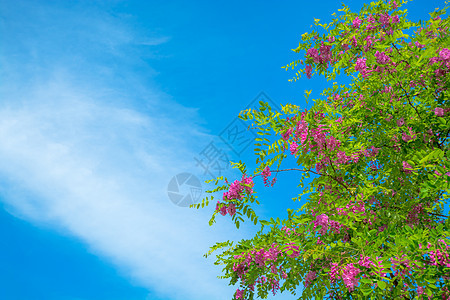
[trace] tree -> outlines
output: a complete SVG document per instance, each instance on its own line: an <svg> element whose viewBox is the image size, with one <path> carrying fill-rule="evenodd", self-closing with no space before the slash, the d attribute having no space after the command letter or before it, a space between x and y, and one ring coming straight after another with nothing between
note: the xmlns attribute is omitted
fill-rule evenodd
<svg viewBox="0 0 450 300"><path fill-rule="evenodd" d="M256 122L261 137L255 146L268 148L257 151L259 165L250 177L243 162L231 163L244 175L232 183L222 177L206 182L225 180L225 184L207 192L225 191L209 223L213 224L217 213L231 216L237 228L245 215L257 225L258 218L251 207L252 203L260 204L253 192L253 179L260 175L266 184L272 172L301 172L301 183L313 173L319 175L299 197L310 192L308 202L299 210L288 209L288 220L260 220L261 229L252 240L217 243L205 256L218 249L227 247L214 264L225 264L223 278L230 278L230 284L241 283L233 297L243 299L266 298L269 292L288 290L295 295L295 288L303 281L304 289L300 299L402 299L450 299L449 217L442 213L448 203L450 159L448 139L450 131L450 45L449 18L442 19L448 7L431 13L428 22L411 22L406 19L406 10L398 10L404 3L378 1L364 7L357 15L344 5L340 11L345 12L328 24L316 23L325 33L312 32L304 34L296 52L306 51L305 59L292 62L286 69L303 65L292 81L300 80L302 73L308 77L321 74L331 81L343 71L354 79L350 86L335 84L323 91L324 100L317 99L310 110L301 111L298 106L289 104L282 107L282 112L273 112L267 103L260 102L260 109L242 111L239 118ZM303 168L280 169L282 161L289 153L297 158L297 164ZM264 137L272 132L282 137L272 144ZM213 200L212 196L191 207L203 207Z"/></svg>

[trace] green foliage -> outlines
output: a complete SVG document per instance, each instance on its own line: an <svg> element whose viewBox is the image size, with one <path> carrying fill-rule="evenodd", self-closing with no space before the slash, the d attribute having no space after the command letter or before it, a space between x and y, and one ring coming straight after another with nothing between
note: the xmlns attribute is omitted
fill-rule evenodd
<svg viewBox="0 0 450 300"><path fill-rule="evenodd" d="M267 166L279 173L282 161L288 156L285 152L294 142L279 137L305 121L309 131L302 141L296 140L300 147L295 156L301 169L288 169L302 172L299 186L303 187L303 180L312 174L318 174L294 201L308 194L308 200L299 210L288 209L288 219L259 220L262 229L250 240L243 240L234 246L228 242L216 244L207 254L224 247L230 247L217 257L217 263L225 265L223 278L230 278L230 284L236 284L240 278L232 268L243 261L243 257L261 249L270 249L274 244L281 252L279 257L269 263L286 272L286 278L272 271L270 266L248 265L241 286L245 291L245 299L266 298L271 289L269 282L262 283L257 281L262 277L284 281L279 290L295 293L295 289L313 271L317 273L298 299L321 299L338 295L346 299L399 299L403 296L417 300L417 286L423 287L426 295L439 299L444 295L450 296L448 276L450 269L444 265L431 263L430 251L447 251L441 244L450 240L450 224L448 216L443 215L450 189L449 176L443 175L450 171L450 154L448 140L450 121L448 114L443 117L436 116L434 108L450 108L450 71L438 76L439 67L431 62L442 48L450 48L449 19L436 19L446 13L446 9L433 11L427 22L411 22L406 19L407 11L393 7L392 3L377 1L365 6L358 14L352 12L344 4L340 16L333 15L333 20L326 25L315 19L316 30L302 35L302 40L294 51L300 54L313 48L322 51L320 47L331 46L331 64L322 63L308 55L283 67L297 72L291 81L299 80L306 64L314 68L313 76L322 75L332 81L343 71L354 80L349 86L334 83L322 93L323 99L314 99L314 106L309 110L301 111L299 106L288 104L282 106L281 112L274 112L268 104L261 101L260 108L242 111L238 116L245 121L252 121L256 127L258 136L255 143L256 167L252 176L258 176ZM353 263L360 271L357 284L352 290L342 281L330 282L331 262L338 264L341 278L343 269ZM238 201L228 200L236 205L236 213L232 218L238 229L244 215L256 225L258 218L251 207L257 195L251 194ZM310 132L324 128L341 144L334 149L327 144L320 154L310 149L318 147L317 138ZM392 23L393 31L390 35L385 29L366 31L370 15L377 23L382 14L398 17L399 23ZM324 235L318 232L316 217L323 214L342 226L341 230L328 230ZM372 73L365 77L354 67L362 57ZM362 255L375 263L369 269L358 264ZM212 193L229 190L230 185L225 177L226 184L207 192ZM231 165L247 175L245 164L240 161ZM353 159L351 163L336 163L342 154ZM387 66L378 56L381 51L391 60ZM352 24L357 17L364 21L358 30ZM406 262L410 263L412 274L403 274ZM199 204L190 206L199 208L209 204L208 197ZM405 33L415 28L424 28L413 35ZM378 154L368 155L373 146L379 149ZM294 256L294 246L299 248L299 256ZM255 292L246 287L255 282ZM280 138L271 143L269 138L273 135ZM295 234L286 233L287 228L295 229ZM368 46L369 34L374 43ZM323 163L322 169L318 172L318 163ZM215 211L209 224L214 223ZM399 8L408 1L400 1ZM378 168L369 167L376 162ZM217 186L222 177L214 181ZM405 125L398 123L403 118Z"/></svg>

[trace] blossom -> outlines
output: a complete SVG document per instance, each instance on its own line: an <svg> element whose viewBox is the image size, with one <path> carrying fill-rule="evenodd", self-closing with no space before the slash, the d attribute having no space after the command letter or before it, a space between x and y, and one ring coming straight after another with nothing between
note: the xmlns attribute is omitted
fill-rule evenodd
<svg viewBox="0 0 450 300"><path fill-rule="evenodd" d="M269 166L266 166L264 170L263 170L261 174L263 177L264 182L265 186L268 186L267 180L269 179L267 178L271 176L271 172Z"/></svg>
<svg viewBox="0 0 450 300"><path fill-rule="evenodd" d="M306 276L304 286L305 288L309 286L315 278L316 276L316 272L312 271L311 272L310 270Z"/></svg>
<svg viewBox="0 0 450 300"><path fill-rule="evenodd" d="M318 63L319 61L319 55L318 50L314 48L309 48L311 49L308 49L306 54L313 58L315 63Z"/></svg>
<svg viewBox="0 0 450 300"><path fill-rule="evenodd" d="M405 142L409 142L407 141L412 140L412 137L408 135L404 132L402 134L402 138Z"/></svg>
<svg viewBox="0 0 450 300"><path fill-rule="evenodd" d="M296 154L298 150L298 146L296 142L293 142L290 146L290 150L292 155Z"/></svg>
<svg viewBox="0 0 450 300"><path fill-rule="evenodd" d="M398 6L395 0L392 2L391 0L389 3L393 2L392 3L393 9L397 9L398 7Z"/></svg>
<svg viewBox="0 0 450 300"><path fill-rule="evenodd" d="M228 206L227 211L230 216L233 216L235 214L236 210L235 205L234 203L230 203Z"/></svg>
<svg viewBox="0 0 450 300"><path fill-rule="evenodd" d="M439 53L439 56L444 60L450 60L450 50L446 48L442 49Z"/></svg>
<svg viewBox="0 0 450 300"><path fill-rule="evenodd" d="M331 263L331 269L329 274L331 283L335 283L336 281L339 277L338 273L339 269L338 268L338 264L336 263Z"/></svg>
<svg viewBox="0 0 450 300"><path fill-rule="evenodd" d="M367 68L366 63L366 59L360 58L358 58L356 63L355 70L360 71L365 71Z"/></svg>
<svg viewBox="0 0 450 300"><path fill-rule="evenodd" d="M223 217L224 216L227 214L227 206L225 205L221 207L220 209L220 213Z"/></svg>
<svg viewBox="0 0 450 300"><path fill-rule="evenodd" d="M365 41L367 41L365 46L364 44L364 51L367 52L369 50L373 43L373 39L372 36L367 36L365 39Z"/></svg>
<svg viewBox="0 0 450 300"><path fill-rule="evenodd" d="M317 226L321 226L321 228L319 232L321 234L325 234L328 228L328 223L329 219L327 215L326 214L322 214L318 216L317 216L315 221L314 222L314 230Z"/></svg>
<svg viewBox="0 0 450 300"><path fill-rule="evenodd" d="M309 79L311 78L312 66L310 65L306 65L305 70L307 78Z"/></svg>
<svg viewBox="0 0 450 300"><path fill-rule="evenodd" d="M326 63L330 61L331 61L332 57L331 46L327 45L324 45L323 41L320 47L320 51L319 62L322 63Z"/></svg>
<svg viewBox="0 0 450 300"><path fill-rule="evenodd" d="M243 187L249 195L253 193L253 189L254 183L252 177L246 177L246 175L244 174L241 181L244 185L248 185Z"/></svg>
<svg viewBox="0 0 450 300"><path fill-rule="evenodd" d="M442 108L436 107L438 108L435 108L434 112L436 116L441 117L444 115L444 110Z"/></svg>
<svg viewBox="0 0 450 300"><path fill-rule="evenodd" d="M392 23L399 23L399 17L400 16L396 15L391 17Z"/></svg>
<svg viewBox="0 0 450 300"><path fill-rule="evenodd" d="M408 162L404 161L403 162L403 168L405 171L405 173L410 174L411 172L412 167Z"/></svg>
<svg viewBox="0 0 450 300"><path fill-rule="evenodd" d="M396 122L399 127L403 126L405 122L403 117L401 118Z"/></svg>
<svg viewBox="0 0 450 300"><path fill-rule="evenodd" d="M243 291L242 291L239 289L237 289L236 292L236 299L241 299L243 296Z"/></svg>
<svg viewBox="0 0 450 300"><path fill-rule="evenodd" d="M440 68L439 68L435 70L435 74L437 78L438 77L445 75L445 70Z"/></svg>
<svg viewBox="0 0 450 300"><path fill-rule="evenodd" d="M363 21L358 18L360 17L356 17L353 21L353 27L358 28L361 24L362 22Z"/></svg>
<svg viewBox="0 0 450 300"><path fill-rule="evenodd" d="M381 64L387 64L390 60L389 56L386 55L385 52L380 52L377 50L375 54L376 59L377 57L377 62Z"/></svg>
<svg viewBox="0 0 450 300"><path fill-rule="evenodd" d="M219 211L220 210L219 205L220 202L218 200L216 206L215 211Z"/></svg>
<svg viewBox="0 0 450 300"><path fill-rule="evenodd" d="M353 266L353 263L349 263L345 268L342 275L342 278L349 291L353 291L354 287L358 285L358 281L360 281L355 277L359 274L360 270L357 268Z"/></svg>
<svg viewBox="0 0 450 300"><path fill-rule="evenodd" d="M291 132L292 134L292 130L293 129L289 128L286 133L283 134L282 132L282 137L285 141L289 139Z"/></svg>
<svg viewBox="0 0 450 300"><path fill-rule="evenodd" d="M379 17L379 22L383 25L381 26L385 26L389 25L389 23L390 19L388 14L381 14ZM397 17L398 19L398 16Z"/></svg>
<svg viewBox="0 0 450 300"><path fill-rule="evenodd" d="M425 45L421 44L417 41L416 40L415 44L417 48L421 49L425 47Z"/></svg>

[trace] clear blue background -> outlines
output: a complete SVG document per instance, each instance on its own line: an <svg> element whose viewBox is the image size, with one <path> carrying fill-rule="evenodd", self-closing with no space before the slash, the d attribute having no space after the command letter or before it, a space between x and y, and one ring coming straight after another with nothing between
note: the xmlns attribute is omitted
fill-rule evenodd
<svg viewBox="0 0 450 300"><path fill-rule="evenodd" d="M212 228L207 223L213 207L199 211L174 205L166 195L167 182L177 173L190 172L202 180L212 179L196 166L194 158L213 140L234 161L242 159L252 171L256 163L250 147L237 156L217 137L262 90L277 104L293 103L305 107L304 90L313 90L312 98L316 98L328 84L322 78L304 79L296 83L287 82L295 74L280 68L300 57L290 50L297 47L301 34L309 31L314 17L327 22L340 7L337 1L36 1L6 0L0 3L0 197L0 299L93 299L231 299L236 287L227 287L228 281L216 279L222 269L201 256L214 242L251 237L257 229L248 223L237 233L230 220L221 216ZM301 207L300 203L291 201L299 193L297 173L282 173L273 189L265 188L259 181L255 188L262 203L256 210L260 218L286 217L286 209ZM412 20L426 19L433 9L444 5L443 1L415 0L405 6ZM346 1L352 11L358 12L364 1ZM272 299L297 299L287 293ZM294 160L288 160L284 167L295 167ZM227 170L230 180L239 173Z"/></svg>

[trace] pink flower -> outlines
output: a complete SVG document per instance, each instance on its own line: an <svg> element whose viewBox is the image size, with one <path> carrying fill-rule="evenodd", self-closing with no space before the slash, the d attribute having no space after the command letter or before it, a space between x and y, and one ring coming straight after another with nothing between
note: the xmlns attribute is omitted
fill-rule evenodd
<svg viewBox="0 0 450 300"><path fill-rule="evenodd" d="M242 291L239 289L237 289L236 292L236 299L241 299L243 296L243 291Z"/></svg>
<svg viewBox="0 0 450 300"><path fill-rule="evenodd" d="M417 41L416 40L415 44L417 48L421 49L425 47L425 45L421 44Z"/></svg>
<svg viewBox="0 0 450 300"><path fill-rule="evenodd" d="M248 194L252 194L253 193L253 189L252 189L254 186L253 178L251 177L246 177L246 174L243 174L241 182L242 183L248 186L243 186L243 188Z"/></svg>
<svg viewBox="0 0 450 300"><path fill-rule="evenodd" d="M233 216L236 212L235 204L234 203L230 203L228 206L227 211L230 216Z"/></svg>
<svg viewBox="0 0 450 300"><path fill-rule="evenodd" d="M446 48L442 49L439 53L439 56L444 60L450 60L450 50Z"/></svg>
<svg viewBox="0 0 450 300"><path fill-rule="evenodd" d="M310 48L309 51L308 49L306 55L308 55L313 58L315 63L318 63L319 61L319 55L318 50L314 48Z"/></svg>
<svg viewBox="0 0 450 300"><path fill-rule="evenodd" d="M290 150L292 155L295 155L296 154L298 150L298 146L296 142L293 142L290 146Z"/></svg>
<svg viewBox="0 0 450 300"><path fill-rule="evenodd" d="M310 79L312 77L311 74L312 70L312 66L310 65L306 65L305 70L307 78Z"/></svg>
<svg viewBox="0 0 450 300"><path fill-rule="evenodd" d="M322 214L316 217L316 224L320 226L327 226L329 218L328 217L326 214Z"/></svg>
<svg viewBox="0 0 450 300"><path fill-rule="evenodd" d="M336 263L331 263L331 269L329 274L331 283L335 283L338 278L339 278L338 271L339 271L338 264Z"/></svg>
<svg viewBox="0 0 450 300"><path fill-rule="evenodd" d="M444 116L444 110L442 108L436 107L438 108L435 108L434 112L436 116L440 117Z"/></svg>
<svg viewBox="0 0 450 300"><path fill-rule="evenodd" d="M356 63L355 70L360 71L365 71L367 68L366 63L366 59L360 58L358 58Z"/></svg>
<svg viewBox="0 0 450 300"><path fill-rule="evenodd" d="M398 120L397 119L397 124L399 127L403 126L405 122L404 123L404 118L403 117L401 118Z"/></svg>
<svg viewBox="0 0 450 300"><path fill-rule="evenodd" d="M282 134L282 137L285 141L289 139L291 132L292 134L292 130L293 129L289 128L286 133Z"/></svg>
<svg viewBox="0 0 450 300"><path fill-rule="evenodd" d="M309 286L315 278L316 276L316 272L312 271L310 271L306 276L304 286L305 288Z"/></svg>
<svg viewBox="0 0 450 300"><path fill-rule="evenodd" d="M435 70L435 74L437 78L438 77L445 75L445 70L440 68L439 68Z"/></svg>
<svg viewBox="0 0 450 300"><path fill-rule="evenodd" d="M379 17L379 21L382 25L384 27L388 25L389 25L390 19L388 14L381 14ZM398 19L398 16L397 17Z"/></svg>
<svg viewBox="0 0 450 300"><path fill-rule="evenodd" d="M364 47L364 51L367 52L369 50L373 43L373 39L372 36L367 36L365 39L365 41L367 41L365 46Z"/></svg>
<svg viewBox="0 0 450 300"><path fill-rule="evenodd" d="M406 142L407 142L412 139L412 137L408 135L404 132L402 134L402 139Z"/></svg>
<svg viewBox="0 0 450 300"><path fill-rule="evenodd" d="M320 47L320 51L319 62L322 63L326 63L330 61L331 61L332 57L331 46L324 45L323 40L322 43Z"/></svg>
<svg viewBox="0 0 450 300"><path fill-rule="evenodd" d="M261 174L264 176L262 177L267 177L271 176L271 174L269 166L266 166L264 170L263 170Z"/></svg>
<svg viewBox="0 0 450 300"><path fill-rule="evenodd" d="M342 275L342 278L349 291L353 291L355 285L356 287L358 284L359 279L356 278L360 271L358 268L354 267L352 263L349 263L345 268Z"/></svg>
<svg viewBox="0 0 450 300"><path fill-rule="evenodd" d="M423 294L424 294L424 288L420 286L417 288L418 296L419 296Z"/></svg>
<svg viewBox="0 0 450 300"><path fill-rule="evenodd" d="M227 206L225 205L221 207L220 209L220 213L223 217L224 216L227 214Z"/></svg>
<svg viewBox="0 0 450 300"><path fill-rule="evenodd" d="M269 166L265 166L267 167L262 171L261 175L262 175L264 181L264 185L267 186L268 186L268 177L272 176L270 171Z"/></svg>
<svg viewBox="0 0 450 300"><path fill-rule="evenodd" d="M353 21L353 27L355 28L359 28L359 26L360 26L362 22L359 18L360 17L356 17Z"/></svg>
<svg viewBox="0 0 450 300"><path fill-rule="evenodd" d="M405 171L405 173L409 174L413 171L411 171L412 167L408 162L404 161L403 162L403 168Z"/></svg>
<svg viewBox="0 0 450 300"><path fill-rule="evenodd" d="M358 45L357 41L355 37L352 38L352 43L353 47L357 47Z"/></svg>
<svg viewBox="0 0 450 300"><path fill-rule="evenodd" d="M377 50L375 54L376 59L377 57L377 62L381 64L387 64L390 60L389 56L386 55L385 52L381 52L381 53Z"/></svg>
<svg viewBox="0 0 450 300"><path fill-rule="evenodd" d="M393 9L397 9L398 7L398 6L395 0L394 0L392 4L393 8ZM390 3L393 1L388 2Z"/></svg>
<svg viewBox="0 0 450 300"><path fill-rule="evenodd" d="M319 231L320 234L326 234L328 227L328 223L329 219L327 215L326 214L322 214L318 216L317 216L315 221L314 222L314 229L319 226L321 226L321 228Z"/></svg>

